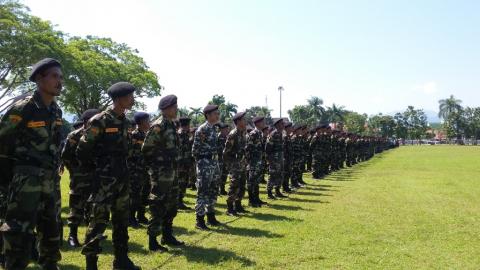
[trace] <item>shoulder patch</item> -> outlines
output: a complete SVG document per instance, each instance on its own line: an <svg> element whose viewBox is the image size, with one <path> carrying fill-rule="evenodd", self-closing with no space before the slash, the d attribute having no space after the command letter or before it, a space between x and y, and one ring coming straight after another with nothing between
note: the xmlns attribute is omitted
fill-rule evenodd
<svg viewBox="0 0 480 270"><path fill-rule="evenodd" d="M105 133L115 133L119 131L119 129L115 127L111 128L107 128L105 129Z"/></svg>
<svg viewBox="0 0 480 270"><path fill-rule="evenodd" d="M33 128L42 127L46 126L46 122L44 121L30 121L27 123L27 127L29 128Z"/></svg>

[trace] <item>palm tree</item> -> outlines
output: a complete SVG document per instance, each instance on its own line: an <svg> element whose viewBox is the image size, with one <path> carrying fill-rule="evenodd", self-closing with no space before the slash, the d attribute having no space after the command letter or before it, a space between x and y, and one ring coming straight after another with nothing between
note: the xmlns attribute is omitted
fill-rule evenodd
<svg viewBox="0 0 480 270"><path fill-rule="evenodd" d="M319 121L320 121L325 113L325 108L322 106L324 102L323 101L322 99L318 97L312 96L311 98L307 100L308 104L308 106L310 106L314 116L318 122Z"/></svg>
<svg viewBox="0 0 480 270"><path fill-rule="evenodd" d="M344 121L345 115L347 111L345 110L344 106L339 106L334 103L333 103L331 107L328 107L326 113L325 113L327 116L327 120L333 123L340 123Z"/></svg>
<svg viewBox="0 0 480 270"><path fill-rule="evenodd" d="M199 117L201 116L203 112L201 107L196 108L192 107L190 107L190 110L189 115L192 119L192 124L195 126L199 124L200 122L200 121Z"/></svg>
<svg viewBox="0 0 480 270"><path fill-rule="evenodd" d="M452 113L458 113L462 110L462 106L460 104L463 102L459 99L457 99L452 95L450 95L450 97L446 99L443 99L439 100L439 111L438 116L446 121Z"/></svg>

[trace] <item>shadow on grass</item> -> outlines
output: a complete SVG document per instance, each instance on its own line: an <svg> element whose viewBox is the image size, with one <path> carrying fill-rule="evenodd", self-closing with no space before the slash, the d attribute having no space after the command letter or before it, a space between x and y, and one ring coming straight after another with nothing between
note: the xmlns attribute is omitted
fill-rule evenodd
<svg viewBox="0 0 480 270"><path fill-rule="evenodd" d="M314 192L313 192L298 191L293 194L295 194L305 196L334 196L330 194L329 194ZM324 191L336 191L338 190L315 189L313 190Z"/></svg>
<svg viewBox="0 0 480 270"><path fill-rule="evenodd" d="M227 226L222 227L219 229L214 229L216 233L224 234L241 236L246 237L252 237L256 238L260 237L271 238L280 238L284 236L276 233L273 233L270 231L254 228L246 228L231 226L225 225Z"/></svg>
<svg viewBox="0 0 480 270"><path fill-rule="evenodd" d="M268 204L266 207L275 209L276 210L280 210L297 211L301 210L306 211L311 211L311 209L308 209L297 206L285 205L272 204Z"/></svg>
<svg viewBox="0 0 480 270"><path fill-rule="evenodd" d="M313 203L329 203L328 201L324 201L313 199L296 198L291 197L287 200L298 202Z"/></svg>
<svg viewBox="0 0 480 270"><path fill-rule="evenodd" d="M284 216L271 214L267 213L254 213L250 215L245 216L251 218L258 220L267 221L303 221L303 220Z"/></svg>
<svg viewBox="0 0 480 270"><path fill-rule="evenodd" d="M62 264L60 263L59 265L60 269L65 270L71 270L84 269L81 267L76 265L68 264Z"/></svg>
<svg viewBox="0 0 480 270"><path fill-rule="evenodd" d="M222 262L231 261L235 261L241 263L245 267L250 266L254 266L256 263L250 259L240 256L235 253L231 251L214 248L208 248L200 246L191 246L187 245L180 251L174 251L175 256L184 256L189 262L204 263L211 265L216 265Z"/></svg>

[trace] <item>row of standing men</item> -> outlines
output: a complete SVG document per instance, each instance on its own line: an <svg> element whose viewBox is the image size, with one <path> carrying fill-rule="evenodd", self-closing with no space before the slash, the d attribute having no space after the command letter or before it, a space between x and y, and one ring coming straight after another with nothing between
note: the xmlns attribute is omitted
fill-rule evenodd
<svg viewBox="0 0 480 270"><path fill-rule="evenodd" d="M88 226L82 252L86 259L86 269L97 269L98 255L102 252L100 243L106 238L104 232L111 218L114 253L113 269L141 269L128 258L128 226L137 227L139 223L146 223L149 250L163 252L168 250L165 245L180 246L185 244L173 236L173 222L178 210L188 208L183 201L187 187L197 190L195 209L196 217L195 227L201 230L209 230L208 226L222 226L215 216L215 206L218 195L227 195L227 214L233 216L247 211L241 203L246 191L250 207L261 207L265 202L260 199L259 185L268 172L267 194L269 199L286 197L281 190L289 193L305 184L301 173L311 169L316 179L342 167L344 163L348 166L367 159L389 147L384 139L362 137L330 130L328 124L320 125L309 131L305 125L296 125L277 118L270 127L266 126L264 117L259 116L252 119L253 127L249 128L245 112L237 113L233 118L233 130L219 121L218 105L207 105L204 109L205 123L192 130L189 126L189 119L183 117L177 122L177 98L173 95L163 97L159 103L160 117L150 123L149 114L137 113L134 117L136 125L134 131L124 112L133 107L135 87L127 82L116 83L107 90L114 104L104 111L88 110L81 117L81 122L63 141L61 137L62 115L53 97L60 95L63 80L60 63L53 59L45 59L34 65L30 79L38 85L34 95L16 102L0 120L0 141L2 146L2 168L6 173L0 184L0 213L3 248L2 263L6 269L24 269L29 263L33 241L39 244L32 249L39 252L37 260L42 269L58 269L57 263L61 258L59 247L61 241L60 194L60 180L58 168L63 164L70 173L70 184L68 224L70 228L68 245L79 248L78 226L85 222ZM224 191L228 174L230 180L229 191ZM150 220L144 215L148 207ZM161 235L161 241L156 240Z"/></svg>

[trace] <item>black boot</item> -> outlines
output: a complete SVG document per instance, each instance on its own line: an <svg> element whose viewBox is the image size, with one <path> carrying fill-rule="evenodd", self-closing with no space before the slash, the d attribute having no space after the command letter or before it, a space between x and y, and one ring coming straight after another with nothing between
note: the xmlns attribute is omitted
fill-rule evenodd
<svg viewBox="0 0 480 270"><path fill-rule="evenodd" d="M138 223L143 224L148 224L148 220L145 216L145 207L139 207L138 211L137 212L137 219Z"/></svg>
<svg viewBox="0 0 480 270"><path fill-rule="evenodd" d="M78 240L77 233L78 235L78 226L73 224L72 224L68 227L70 227L70 230L67 242L68 242L68 245L73 248L77 248L81 246Z"/></svg>
<svg viewBox="0 0 480 270"><path fill-rule="evenodd" d="M253 187L249 187L248 190L249 207L250 206L256 208L261 207L261 205L256 199L255 188Z"/></svg>
<svg viewBox="0 0 480 270"><path fill-rule="evenodd" d="M180 197L179 195L179 200L178 209L181 210L191 210L191 208L185 205L183 201L184 196L182 194Z"/></svg>
<svg viewBox="0 0 480 270"><path fill-rule="evenodd" d="M242 200L237 200L239 201L235 201L235 211L238 213L248 213L248 211L242 206L241 201Z"/></svg>
<svg viewBox="0 0 480 270"><path fill-rule="evenodd" d="M156 238L156 236L153 236L149 235L149 250L152 251L157 251L161 253L169 251L168 250L168 249L159 244Z"/></svg>
<svg viewBox="0 0 480 270"><path fill-rule="evenodd" d="M288 185L289 184L284 184L283 187L283 191L286 193L292 193L293 192Z"/></svg>
<svg viewBox="0 0 480 270"><path fill-rule="evenodd" d="M268 189L267 191L268 199L270 199L275 200L276 198L273 194L271 189Z"/></svg>
<svg viewBox="0 0 480 270"><path fill-rule="evenodd" d="M254 188L254 196L255 200L259 206L260 208L263 205L268 204L260 199L259 185L256 185Z"/></svg>
<svg viewBox="0 0 480 270"><path fill-rule="evenodd" d="M206 226L203 214L202 216L197 214L196 217L196 224L195 226L197 229L206 231L211 230Z"/></svg>
<svg viewBox="0 0 480 270"><path fill-rule="evenodd" d="M95 256L89 255L91 256L86 256L86 270L98 270L97 266L98 258L99 257Z"/></svg>
<svg viewBox="0 0 480 270"><path fill-rule="evenodd" d="M223 195L227 195L227 193L225 189L225 185L223 183L220 187L219 194L223 196Z"/></svg>
<svg viewBox="0 0 480 270"><path fill-rule="evenodd" d="M182 241L177 240L173 235L173 233L172 224L166 224L163 228L161 243L163 245L180 246L184 245L184 242Z"/></svg>
<svg viewBox="0 0 480 270"><path fill-rule="evenodd" d="M116 254L114 259L113 262L113 270L141 270L141 268L133 263L127 255L126 252L125 254L119 255Z"/></svg>
<svg viewBox="0 0 480 270"><path fill-rule="evenodd" d="M140 225L137 220L135 216L135 211L132 211L130 214L129 222L129 226L136 229L140 227Z"/></svg>
<svg viewBox="0 0 480 270"><path fill-rule="evenodd" d="M227 210L226 214L230 216L238 216L238 215L234 208L233 203L234 202L231 202L227 201Z"/></svg>
<svg viewBox="0 0 480 270"><path fill-rule="evenodd" d="M280 188L278 186L275 190L275 196L281 198L285 198L288 197L284 195L280 192Z"/></svg>
<svg viewBox="0 0 480 270"><path fill-rule="evenodd" d="M223 225L223 224L219 222L216 218L215 213L207 213L207 224L211 226L219 226Z"/></svg>

